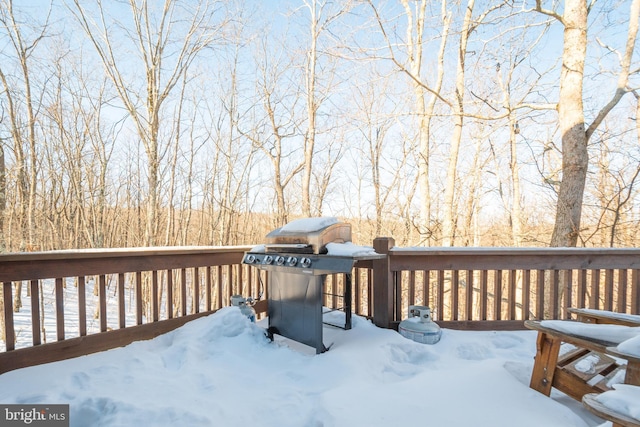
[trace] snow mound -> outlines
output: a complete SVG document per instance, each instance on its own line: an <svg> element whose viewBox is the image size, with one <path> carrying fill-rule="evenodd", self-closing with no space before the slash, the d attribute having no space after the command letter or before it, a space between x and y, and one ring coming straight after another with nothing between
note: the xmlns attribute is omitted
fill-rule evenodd
<svg viewBox="0 0 640 427"><path fill-rule="evenodd" d="M636 356L636 357L640 357L640 334L637 336L624 341L617 346L617 348L620 352Z"/></svg>
<svg viewBox="0 0 640 427"><path fill-rule="evenodd" d="M600 403L617 412L625 415L636 420L640 421L640 386L636 386L627 384L615 384L613 390L599 394L596 398Z"/></svg>
<svg viewBox="0 0 640 427"><path fill-rule="evenodd" d="M504 332L478 332L443 330L442 338L437 344L428 346L405 339L395 331L378 328L366 319L353 315L352 330L324 327L325 342L332 348L321 355L311 355L295 350L285 342L270 342L260 324L251 323L236 307L227 307L152 340L136 342L125 347L75 359L13 371L0 375L0 402L8 404L31 403L61 403L70 405L70 423L72 427L95 426L247 426L365 426L414 425L418 418L428 419L428 425L454 427L540 427L589 427L599 424L579 409L571 409L529 388L528 383L534 359L536 333L532 331Z"/></svg>
<svg viewBox="0 0 640 427"><path fill-rule="evenodd" d="M348 256L355 257L359 256L376 255L375 251L372 247L364 246L360 246L356 245L351 242L347 242L343 243L329 243L326 245L327 249L329 255L340 256Z"/></svg>
<svg viewBox="0 0 640 427"><path fill-rule="evenodd" d="M609 324L593 324L573 321L559 320L544 320L540 322L541 326L556 330L565 333L618 344L633 337L640 335L640 327L633 327Z"/></svg>

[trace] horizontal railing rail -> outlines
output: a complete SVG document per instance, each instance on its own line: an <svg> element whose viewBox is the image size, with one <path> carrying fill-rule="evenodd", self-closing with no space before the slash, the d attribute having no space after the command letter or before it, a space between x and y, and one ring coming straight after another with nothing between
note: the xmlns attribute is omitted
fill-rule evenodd
<svg viewBox="0 0 640 427"><path fill-rule="evenodd" d="M0 278L3 306L1 311L5 351L0 353L0 373L21 367L74 357L125 345L135 340L148 339L176 328L189 321L208 314L228 304L231 294L258 295L266 290L262 285L266 281L261 272L241 264L243 253L251 247L207 247L181 248L141 248L42 252L0 255ZM21 293L26 284L27 298L22 307L17 307L16 291ZM55 319L44 319L46 303L54 305ZM16 321L19 316L24 323L17 329ZM30 336L27 340L18 338L20 334ZM263 305L257 310L265 310Z"/></svg>
<svg viewBox="0 0 640 427"><path fill-rule="evenodd" d="M242 256L251 246L233 247L188 247L61 251L0 255L0 317L3 326L4 350L0 347L0 373L27 366L70 358L125 345L134 341L152 338L228 305L233 294L263 298L255 308L260 314L267 311L268 273L242 264ZM443 327L471 329L522 329L526 319L569 319L569 307L588 308L638 314L640 307L640 249L516 248L396 248L392 238L374 239L374 249L382 257L357 261L351 274L351 310L359 315L370 318L380 327L394 327L406 317L409 305L425 305L431 308L438 323ZM346 275L327 275L324 305L334 309L344 308ZM21 308L17 295L24 297Z"/></svg>
<svg viewBox="0 0 640 427"><path fill-rule="evenodd" d="M388 277L388 283L375 286L389 294L379 296L392 302L378 323L394 325L405 317L409 305L425 305L431 307L441 325L469 328L521 328L525 319L569 319L568 307L588 308L638 314L640 303L639 287L640 275L640 249L550 248L394 248L392 239L377 239L377 251L388 256L378 263L377 277Z"/></svg>

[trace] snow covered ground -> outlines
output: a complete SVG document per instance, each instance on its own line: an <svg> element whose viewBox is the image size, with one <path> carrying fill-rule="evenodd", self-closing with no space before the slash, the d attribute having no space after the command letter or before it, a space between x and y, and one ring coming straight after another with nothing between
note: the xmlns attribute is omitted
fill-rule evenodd
<svg viewBox="0 0 640 427"><path fill-rule="evenodd" d="M440 342L434 345L419 344L404 338L394 331L377 328L364 318L354 316L352 329L348 331L325 327L325 345L332 345L330 351L316 356L284 341L270 342L263 334L263 325L252 323L235 308L230 307L152 340L133 343L129 346L75 359L13 371L0 376L0 402L4 404L70 403L71 426L351 426L415 425L475 427L518 426L596 426L602 422L584 410L578 402L555 392L550 399L528 388L535 349L535 331L477 332L444 330Z"/></svg>

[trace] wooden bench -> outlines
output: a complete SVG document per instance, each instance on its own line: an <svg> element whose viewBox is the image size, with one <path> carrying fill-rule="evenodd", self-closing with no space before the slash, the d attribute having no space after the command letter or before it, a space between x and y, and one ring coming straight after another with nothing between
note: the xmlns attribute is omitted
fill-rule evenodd
<svg viewBox="0 0 640 427"><path fill-rule="evenodd" d="M589 411L598 416L613 423L612 427L640 427L640 421L629 417L614 410L606 406L597 400L598 393L590 393L583 396L582 401L583 404Z"/></svg>
<svg viewBox="0 0 640 427"><path fill-rule="evenodd" d="M640 385L640 358L635 356L621 353L614 348L620 343L609 341L597 340L582 336L574 335L543 326L539 321L525 321L525 327L538 331L535 361L531 376L530 387L548 396L553 387L580 401L584 395L591 393L600 393L612 389L606 384L615 377L624 375L623 383ZM572 348L560 354L562 343L570 344ZM626 365L620 364L616 358L627 360ZM586 363L592 368L586 371L582 368Z"/></svg>
<svg viewBox="0 0 640 427"><path fill-rule="evenodd" d="M609 311L589 309L569 308L568 312L575 315L577 320L584 323L607 324L613 324L636 327L640 325L640 315L633 315L613 312Z"/></svg>

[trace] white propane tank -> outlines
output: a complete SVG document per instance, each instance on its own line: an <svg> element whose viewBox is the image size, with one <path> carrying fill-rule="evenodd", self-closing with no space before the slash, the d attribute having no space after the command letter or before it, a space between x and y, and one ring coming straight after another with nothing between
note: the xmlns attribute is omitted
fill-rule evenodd
<svg viewBox="0 0 640 427"><path fill-rule="evenodd" d="M256 313L252 306L254 301L253 298L246 298L241 295L232 295L231 298L231 305L234 306L239 307L241 313L248 317L251 321L255 323L256 319Z"/></svg>
<svg viewBox="0 0 640 427"><path fill-rule="evenodd" d="M398 329L400 334L405 337L414 341L426 344L435 344L440 340L441 334L441 329L431 318L430 307L413 305L409 307L409 317L401 322Z"/></svg>

